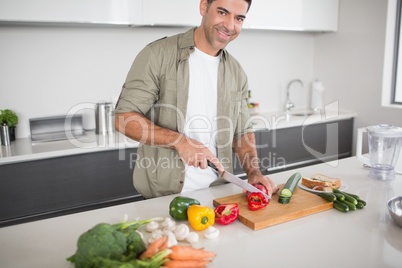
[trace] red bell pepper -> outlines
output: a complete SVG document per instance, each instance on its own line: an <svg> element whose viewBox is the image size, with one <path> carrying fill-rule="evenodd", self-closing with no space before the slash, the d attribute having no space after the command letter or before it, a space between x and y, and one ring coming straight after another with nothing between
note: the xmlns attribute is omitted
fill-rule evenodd
<svg viewBox="0 0 402 268"><path fill-rule="evenodd" d="M267 200L261 193L257 192L247 192L248 196L248 205L249 209L254 211L267 206L269 204L270 200L270 199ZM257 188L267 194L268 194L266 187L261 184L253 184L253 186Z"/></svg>
<svg viewBox="0 0 402 268"><path fill-rule="evenodd" d="M218 206L215 210L215 222L216 222L223 225L227 225L232 222L233 222L238 218L239 212L239 208L237 203L230 203L226 204L223 204Z"/></svg>

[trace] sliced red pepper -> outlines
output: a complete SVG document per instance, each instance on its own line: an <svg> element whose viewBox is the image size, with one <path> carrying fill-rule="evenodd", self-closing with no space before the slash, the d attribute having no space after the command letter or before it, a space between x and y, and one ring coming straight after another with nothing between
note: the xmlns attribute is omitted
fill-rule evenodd
<svg viewBox="0 0 402 268"><path fill-rule="evenodd" d="M229 203L227 204L223 204L218 206L215 210L215 222L220 223L218 224L226 225L233 222L238 218L239 212L238 204L236 203Z"/></svg>
<svg viewBox="0 0 402 268"><path fill-rule="evenodd" d="M267 206L268 205L270 201L269 199L267 200L261 193L257 192L247 192L248 196L248 205L249 209L254 211L262 208ZM268 194L268 192L266 188L261 184L254 184L252 185L267 194Z"/></svg>

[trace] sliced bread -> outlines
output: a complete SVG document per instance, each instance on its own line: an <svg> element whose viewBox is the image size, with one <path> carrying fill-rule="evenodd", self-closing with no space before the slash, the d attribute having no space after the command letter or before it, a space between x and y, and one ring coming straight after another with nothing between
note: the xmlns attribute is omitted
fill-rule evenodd
<svg viewBox="0 0 402 268"><path fill-rule="evenodd" d="M321 174L315 174L309 178L304 178L303 176L301 184L311 189L319 190L324 191L332 191L332 189L337 189L342 186L341 185L341 180L336 178L334 178Z"/></svg>

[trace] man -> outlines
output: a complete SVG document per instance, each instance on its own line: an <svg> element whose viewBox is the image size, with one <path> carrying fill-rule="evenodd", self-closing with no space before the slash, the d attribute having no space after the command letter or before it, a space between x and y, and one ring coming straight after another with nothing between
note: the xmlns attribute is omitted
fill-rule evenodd
<svg viewBox="0 0 402 268"><path fill-rule="evenodd" d="M134 186L144 197L148 198L198 189L223 183L208 165L209 160L221 171L226 170L232 173L232 149L238 157L243 168L247 174L249 183L263 183L270 195L278 189L270 179L262 175L259 169L254 136L248 113L247 102L248 85L246 76L240 65L225 49L226 45L239 35L244 20L251 4L251 0L200 0L200 10L202 21L200 27L190 30L185 33L155 41L144 48L137 56L129 72L116 107L116 129L131 138L141 143L133 176Z"/></svg>

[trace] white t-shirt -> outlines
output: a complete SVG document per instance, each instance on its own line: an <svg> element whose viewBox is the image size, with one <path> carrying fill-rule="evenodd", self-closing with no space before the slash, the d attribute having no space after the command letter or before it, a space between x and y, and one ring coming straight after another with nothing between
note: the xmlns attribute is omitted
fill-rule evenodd
<svg viewBox="0 0 402 268"><path fill-rule="evenodd" d="M215 57L207 54L195 48L195 51L189 56L189 92L186 116L186 122L184 130L185 135L204 144L217 157L217 123L216 119L217 115L217 89L218 69L220 60L219 56ZM211 168L203 169L185 165L186 170L184 183L182 192L205 188L217 179L217 174Z"/></svg>

